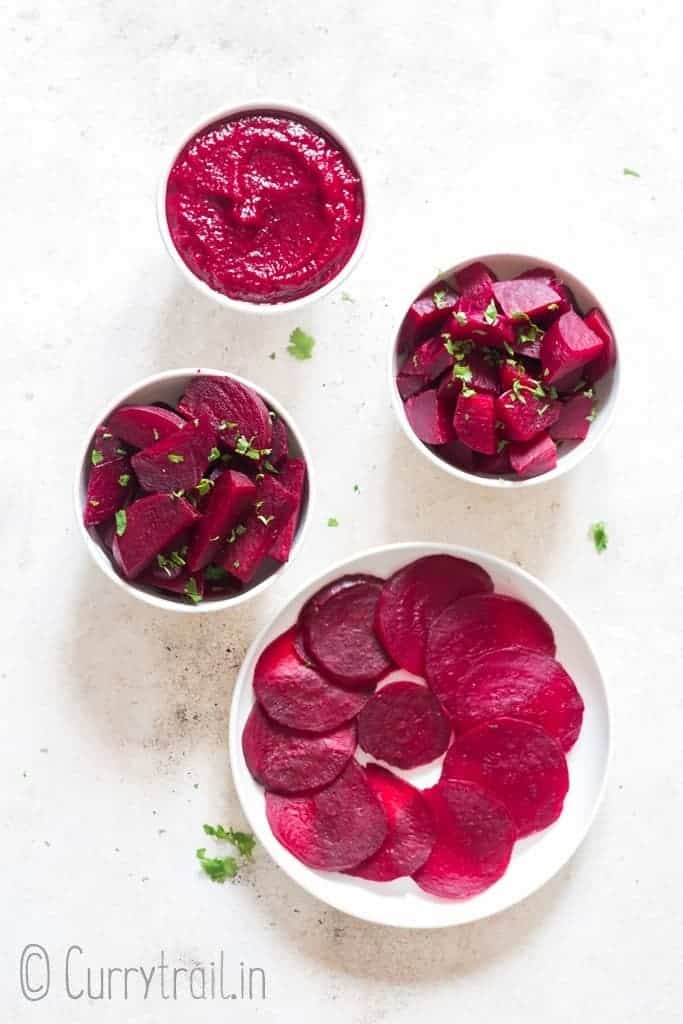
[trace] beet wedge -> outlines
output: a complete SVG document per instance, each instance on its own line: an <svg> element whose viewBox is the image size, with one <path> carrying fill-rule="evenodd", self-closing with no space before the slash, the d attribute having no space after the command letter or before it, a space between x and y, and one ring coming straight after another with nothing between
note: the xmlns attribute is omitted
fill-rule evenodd
<svg viewBox="0 0 683 1024"><path fill-rule="evenodd" d="M121 438L114 434L110 427L105 424L97 428L90 451L90 465L94 468L111 462L115 462L129 455L129 451Z"/></svg>
<svg viewBox="0 0 683 1024"><path fill-rule="evenodd" d="M504 281L494 282L492 289L497 303L505 315L510 317L533 320L545 314L566 312L569 306L565 298L561 295L545 280L539 277L528 277Z"/></svg>
<svg viewBox="0 0 683 1024"><path fill-rule="evenodd" d="M243 522L245 530L229 540L216 558L216 562L229 573L245 583L250 581L287 524L296 506L296 498L288 491L271 474L267 474L257 484L256 500L252 502Z"/></svg>
<svg viewBox="0 0 683 1024"><path fill-rule="evenodd" d="M141 486L148 492L168 492L189 490L197 485L202 478L207 467L215 444L215 433L207 417L202 417L136 454L132 457L132 465Z"/></svg>
<svg viewBox="0 0 683 1024"><path fill-rule="evenodd" d="M188 550L187 563L191 572L198 572L211 562L220 548L225 544L232 531L240 522L241 518L255 498L257 489L255 484L242 473L226 469L215 481L208 495L201 519L196 527Z"/></svg>
<svg viewBox="0 0 683 1024"><path fill-rule="evenodd" d="M616 364L617 355L615 339L607 319L599 308L592 308L585 318L585 324L598 336L604 341L604 347L599 356L586 366L584 372L587 382L595 383L607 374Z"/></svg>
<svg viewBox="0 0 683 1024"><path fill-rule="evenodd" d="M438 445L443 444L453 439L454 433L447 403L439 399L437 392L433 389L429 389L408 399L405 405L405 410L410 426L418 438L426 443Z"/></svg>
<svg viewBox="0 0 683 1024"><path fill-rule="evenodd" d="M91 468L88 480L83 521L86 526L94 526L105 522L113 517L116 511L129 503L134 489L134 482L128 457L121 457L116 460L105 462Z"/></svg>
<svg viewBox="0 0 683 1024"><path fill-rule="evenodd" d="M289 559L299 521L306 482L306 465L304 459L288 459L281 464L277 479L280 485L291 494L295 501L295 505L285 525L269 549L268 554L277 561L283 563Z"/></svg>
<svg viewBox="0 0 683 1024"><path fill-rule="evenodd" d="M134 579L149 565L156 556L174 542L182 533L193 525L198 517L192 505L184 499L167 494L153 494L135 501L117 517L117 532L113 542L112 553L115 561L127 579Z"/></svg>
<svg viewBox="0 0 683 1024"><path fill-rule="evenodd" d="M109 419L111 429L124 441L132 447L139 449L147 448L183 428L187 422L176 413L163 407L139 405L141 406L125 406L116 410Z"/></svg>
<svg viewBox="0 0 683 1024"><path fill-rule="evenodd" d="M399 374L403 376L414 376L420 378L425 385L433 382L447 369L453 365L454 359L447 350L441 337L437 336L429 339L420 345L405 361Z"/></svg>
<svg viewBox="0 0 683 1024"><path fill-rule="evenodd" d="M282 419L276 417L272 419L271 452L268 459L273 466L277 467L288 458L289 452L289 441L287 428Z"/></svg>
<svg viewBox="0 0 683 1024"><path fill-rule="evenodd" d="M209 416L211 424L217 433L221 446L228 450L234 450L240 438L246 439L253 451L270 451L272 447L272 425L267 407L259 395L245 385L231 378L204 376L196 376L191 381L178 405L178 410L190 419L194 419L204 414Z"/></svg>
<svg viewBox="0 0 683 1024"><path fill-rule="evenodd" d="M499 396L496 401L496 414L498 422L502 425L503 438L512 441L527 441L546 430L559 419L562 407L559 402L548 397L538 382L531 382L527 384L522 381L517 381L510 390Z"/></svg>
<svg viewBox="0 0 683 1024"><path fill-rule="evenodd" d="M493 285L496 279L491 269L482 262L478 261L472 263L460 270L456 276L456 285L461 294L465 298L474 306L484 309L488 304L493 296Z"/></svg>
<svg viewBox="0 0 683 1024"><path fill-rule="evenodd" d="M554 441L571 440L582 440L586 437L595 416L595 401L591 388L586 391L575 395L562 404L560 414L557 420L550 428L550 436Z"/></svg>
<svg viewBox="0 0 683 1024"><path fill-rule="evenodd" d="M597 359L603 351L606 342L575 312L571 309L556 320L544 334L541 349L541 356L543 367L543 384L552 384L573 370Z"/></svg>
<svg viewBox="0 0 683 1024"><path fill-rule="evenodd" d="M436 332L451 311L455 309L458 299L457 295L445 282L439 282L431 291L415 300L410 307L404 319L400 332L400 339L402 346L408 347L415 344Z"/></svg>
<svg viewBox="0 0 683 1024"><path fill-rule="evenodd" d="M518 477L527 478L544 474L555 468L557 464L557 447L549 434L541 433L528 442L511 442L508 448L511 468Z"/></svg>
<svg viewBox="0 0 683 1024"><path fill-rule="evenodd" d="M494 454L497 448L496 421L496 403L494 397L489 394L480 394L469 390L460 394L457 402L453 424L458 439L474 451L486 454Z"/></svg>

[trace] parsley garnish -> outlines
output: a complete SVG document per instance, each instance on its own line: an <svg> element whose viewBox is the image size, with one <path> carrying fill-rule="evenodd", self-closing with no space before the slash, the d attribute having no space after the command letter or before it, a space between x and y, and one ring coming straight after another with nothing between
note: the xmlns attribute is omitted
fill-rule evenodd
<svg viewBox="0 0 683 1024"><path fill-rule="evenodd" d="M205 873L210 877L212 881L222 884L228 879L234 878L240 869L237 861L233 856L229 856L222 858L213 858L207 857L205 848L199 848L196 852L196 856L200 863Z"/></svg>
<svg viewBox="0 0 683 1024"><path fill-rule="evenodd" d="M498 311L494 300L491 299L483 314L483 321L490 325L495 325L498 319Z"/></svg>
<svg viewBox="0 0 683 1024"><path fill-rule="evenodd" d="M468 387L467 384L464 384L461 390L461 395L466 398L472 397L476 395L476 391L473 389Z"/></svg>
<svg viewBox="0 0 683 1024"><path fill-rule="evenodd" d="M184 462L184 456L179 454L173 453L168 453L167 458L169 462L176 464Z"/></svg>
<svg viewBox="0 0 683 1024"><path fill-rule="evenodd" d="M203 829L206 835L212 836L219 840L223 840L231 843L238 851L241 856L251 860L256 842L254 835L229 828L225 829L222 825L213 826L204 824Z"/></svg>
<svg viewBox="0 0 683 1024"><path fill-rule="evenodd" d="M312 357L315 340L312 336L304 332L301 328L297 327L292 331L287 349L288 353L298 360L306 360Z"/></svg>
<svg viewBox="0 0 683 1024"><path fill-rule="evenodd" d="M530 321L529 315L525 312L516 310L510 314L511 318L515 320L519 320Z"/></svg>
<svg viewBox="0 0 683 1024"><path fill-rule="evenodd" d="M190 577L187 581L183 589L184 594L195 604L201 602L202 598L202 594L199 592L195 577Z"/></svg>
<svg viewBox="0 0 683 1024"><path fill-rule="evenodd" d="M454 315L458 323L463 326L467 324L468 320L467 314L463 311L456 311Z"/></svg>
<svg viewBox="0 0 683 1024"><path fill-rule="evenodd" d="M91 453L91 463L93 466L97 466L103 462L104 456L102 452L94 448Z"/></svg>
<svg viewBox="0 0 683 1024"><path fill-rule="evenodd" d="M358 484L354 484L353 487L353 489L354 493L358 493L360 492L360 488Z"/></svg>
<svg viewBox="0 0 683 1024"><path fill-rule="evenodd" d="M196 484L196 489L201 496L205 496L211 489L213 487L215 482L213 480L206 478L201 478L197 485Z"/></svg>
<svg viewBox="0 0 683 1024"><path fill-rule="evenodd" d="M264 460L264 469L272 474L279 475L279 470L268 460Z"/></svg>
<svg viewBox="0 0 683 1024"><path fill-rule="evenodd" d="M210 463L215 461L221 458L221 454L220 450L216 447L212 447L209 454L208 459Z"/></svg>
<svg viewBox="0 0 683 1024"><path fill-rule="evenodd" d="M118 478L118 484L122 487L127 487L131 478L130 474L121 474Z"/></svg>
<svg viewBox="0 0 683 1024"><path fill-rule="evenodd" d="M334 517L329 517L327 521L327 526L330 527L338 527L339 525L339 521Z"/></svg>
<svg viewBox="0 0 683 1024"><path fill-rule="evenodd" d="M116 533L119 537L123 536L127 527L127 514L125 509L121 509L116 511L115 515Z"/></svg>
<svg viewBox="0 0 683 1024"><path fill-rule="evenodd" d="M523 345L530 344L542 339L544 332L535 324L529 320L528 326L520 330L517 336L518 343Z"/></svg>
<svg viewBox="0 0 683 1024"><path fill-rule="evenodd" d="M623 170L623 175L626 176L636 177L639 178L641 174L635 170L631 168L625 167Z"/></svg>
<svg viewBox="0 0 683 1024"><path fill-rule="evenodd" d="M207 582L219 582L224 581L229 574L222 567L214 565L208 565L204 571L204 577Z"/></svg>
<svg viewBox="0 0 683 1024"><path fill-rule="evenodd" d="M349 302L353 303L355 301L351 295L347 292L346 291L342 291L341 295L341 299L342 301Z"/></svg>
<svg viewBox="0 0 683 1024"><path fill-rule="evenodd" d="M256 518L266 527L275 519L274 515L267 516L259 514Z"/></svg>
<svg viewBox="0 0 683 1024"><path fill-rule="evenodd" d="M466 383L472 382L472 372L469 366L457 363L453 366L452 375L454 379L459 379Z"/></svg>
<svg viewBox="0 0 683 1024"><path fill-rule="evenodd" d="M591 525L590 531L597 553L601 553L607 549L608 543L608 538L606 524L602 520Z"/></svg>
<svg viewBox="0 0 683 1024"><path fill-rule="evenodd" d="M232 430L237 428L238 423L229 421L223 421L219 424L218 429L219 431Z"/></svg>
<svg viewBox="0 0 683 1024"><path fill-rule="evenodd" d="M436 289L433 293L433 303L438 310L444 309L448 304L447 293L445 289Z"/></svg>
<svg viewBox="0 0 683 1024"><path fill-rule="evenodd" d="M247 439L244 435L240 435L235 442L235 451L236 453L257 462L262 456L271 454L272 449L256 449L252 447L254 437Z"/></svg>

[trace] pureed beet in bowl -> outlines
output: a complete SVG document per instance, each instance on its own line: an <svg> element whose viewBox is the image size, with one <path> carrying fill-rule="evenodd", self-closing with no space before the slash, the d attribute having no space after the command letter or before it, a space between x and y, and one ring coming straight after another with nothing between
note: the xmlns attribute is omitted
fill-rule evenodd
<svg viewBox="0 0 683 1024"><path fill-rule="evenodd" d="M212 290L233 300L257 304L288 303L312 294L331 282L350 260L359 243L364 220L364 196L360 175L350 155L330 134L307 118L281 110L247 109L210 123L197 132L179 152L168 177L165 199L166 220L173 245L189 270Z"/></svg>

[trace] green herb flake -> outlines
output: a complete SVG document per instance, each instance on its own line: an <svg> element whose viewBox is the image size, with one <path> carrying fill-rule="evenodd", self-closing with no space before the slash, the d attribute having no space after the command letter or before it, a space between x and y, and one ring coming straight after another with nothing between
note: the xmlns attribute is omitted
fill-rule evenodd
<svg viewBox="0 0 683 1024"><path fill-rule="evenodd" d="M118 509L115 514L116 534L120 537L124 535L127 527L127 514L125 509Z"/></svg>
<svg viewBox="0 0 683 1024"><path fill-rule="evenodd" d="M468 320L467 314L463 311L456 311L454 315L458 323L463 326L467 324Z"/></svg>
<svg viewBox="0 0 683 1024"><path fill-rule="evenodd" d="M328 527L335 528L339 526L339 521L334 517L329 517L327 521L327 525Z"/></svg>
<svg viewBox="0 0 683 1024"><path fill-rule="evenodd" d="M593 540L597 552L600 553L604 552L607 548L608 544L608 538L606 524L602 521L593 523L590 528L590 534Z"/></svg>
<svg viewBox="0 0 683 1024"><path fill-rule="evenodd" d="M271 352L269 355L269 359L274 360L276 359L276 352Z"/></svg>
<svg viewBox="0 0 683 1024"><path fill-rule="evenodd" d="M340 296L342 301L347 302L354 303L355 301L351 295L347 291L342 291L341 296Z"/></svg>
<svg viewBox="0 0 683 1024"><path fill-rule="evenodd" d="M198 589L195 577L190 577L187 581L183 589L184 594L195 604L196 604L202 601L202 595Z"/></svg>
<svg viewBox="0 0 683 1024"><path fill-rule="evenodd" d="M274 515L267 516L259 514L256 518L266 527L275 519Z"/></svg>
<svg viewBox="0 0 683 1024"><path fill-rule="evenodd" d="M447 307L448 303L447 292L445 289L436 289L433 293L432 297L434 305L438 310L442 310Z"/></svg>
<svg viewBox="0 0 683 1024"><path fill-rule="evenodd" d="M117 447L115 450L115 453L121 456L125 456L128 454L126 449L121 447Z"/></svg>
<svg viewBox="0 0 683 1024"><path fill-rule="evenodd" d="M176 453L168 453L167 458L171 463L177 464L185 462L184 456Z"/></svg>
<svg viewBox="0 0 683 1024"><path fill-rule="evenodd" d="M461 391L461 395L466 398L474 397L478 393L474 389L470 388L465 384L464 384Z"/></svg>
<svg viewBox="0 0 683 1024"><path fill-rule="evenodd" d="M223 421L219 423L218 430L222 432L223 431L236 429L239 425L235 422L229 421Z"/></svg>
<svg viewBox="0 0 683 1024"><path fill-rule="evenodd" d="M623 169L623 175L626 176L639 178L641 173L631 168L625 167Z"/></svg>
<svg viewBox="0 0 683 1024"><path fill-rule="evenodd" d="M178 489L180 490L175 490L171 492L171 497L177 500L181 499L184 495L184 493L185 493L183 489Z"/></svg>
<svg viewBox="0 0 683 1024"><path fill-rule="evenodd" d="M204 577L207 582L220 582L225 580L228 574L222 567L214 565L208 565L204 570Z"/></svg>
<svg viewBox="0 0 683 1024"><path fill-rule="evenodd" d="M472 382L472 372L470 367L464 364L457 364L453 366L452 375L454 379L459 379L466 383Z"/></svg>
<svg viewBox="0 0 683 1024"><path fill-rule="evenodd" d="M298 327L291 332L287 350L290 355L301 361L312 358L313 350L315 343L315 339Z"/></svg>
<svg viewBox="0 0 683 1024"><path fill-rule="evenodd" d="M239 865L237 861L234 857L230 856L222 858L215 858L207 857L205 848L199 848L196 852L196 856L200 863L204 871L212 881L222 884L228 879L234 878L237 874L239 870Z"/></svg>
<svg viewBox="0 0 683 1024"><path fill-rule="evenodd" d="M130 474L121 474L118 478L118 484L122 487L127 487L129 483L131 478Z"/></svg>
<svg viewBox="0 0 683 1024"><path fill-rule="evenodd" d="M221 454L220 450L216 447L212 447L209 454L208 459L209 463L216 461L221 458Z"/></svg>
<svg viewBox="0 0 683 1024"><path fill-rule="evenodd" d="M264 462L264 469L268 472L272 474L279 475L279 471L267 458Z"/></svg>
<svg viewBox="0 0 683 1024"><path fill-rule="evenodd" d="M203 829L206 835L211 836L219 840L230 842L238 851L241 856L251 860L256 843L255 837L251 834L235 830L231 828L225 829L222 825L212 826L204 823Z"/></svg>
<svg viewBox="0 0 683 1024"><path fill-rule="evenodd" d="M197 485L196 484L196 489L201 496L204 496L209 493L209 492L214 485L214 481L210 479L206 478L201 478Z"/></svg>
<svg viewBox="0 0 683 1024"><path fill-rule="evenodd" d="M358 484L354 484L353 487L354 494L355 493L360 493L360 488Z"/></svg>
<svg viewBox="0 0 683 1024"><path fill-rule="evenodd" d="M498 319L498 311L494 300L492 298L484 311L483 316L484 322L490 325L495 325Z"/></svg>
<svg viewBox="0 0 683 1024"><path fill-rule="evenodd" d="M529 322L531 317L525 312L516 310L510 314L511 318L515 320L521 320Z"/></svg>
<svg viewBox="0 0 683 1024"><path fill-rule="evenodd" d="M265 449L261 450L253 448L252 444L255 438L247 439L244 435L240 435L236 440L235 445L235 452L239 455L243 456L252 460L257 461L264 455L270 454L272 449Z"/></svg>
<svg viewBox="0 0 683 1024"><path fill-rule="evenodd" d="M91 453L91 464L94 466L98 466L104 461L104 457L103 453L99 450L93 449Z"/></svg>

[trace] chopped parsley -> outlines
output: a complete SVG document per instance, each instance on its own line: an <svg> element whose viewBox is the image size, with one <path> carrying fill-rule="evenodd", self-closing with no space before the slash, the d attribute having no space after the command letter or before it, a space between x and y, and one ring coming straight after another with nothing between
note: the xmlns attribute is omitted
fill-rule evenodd
<svg viewBox="0 0 683 1024"><path fill-rule="evenodd" d="M221 456L220 450L216 447L212 447L209 454L208 459L209 462L213 462L218 460Z"/></svg>
<svg viewBox="0 0 683 1024"><path fill-rule="evenodd" d="M353 303L355 301L351 295L347 292L346 291L342 291L341 296L340 296L342 301L349 302Z"/></svg>
<svg viewBox="0 0 683 1024"><path fill-rule="evenodd" d="M236 454L243 456L252 460L257 461L263 456L271 454L272 448L258 450L252 446L255 437L248 439L243 435L241 435L236 439L235 446L235 450Z"/></svg>
<svg viewBox="0 0 683 1024"><path fill-rule="evenodd" d="M338 527L339 525L339 521L334 517L329 517L327 521L327 526L330 527Z"/></svg>
<svg viewBox="0 0 683 1024"><path fill-rule="evenodd" d="M104 461L104 457L103 453L99 450L93 449L91 453L91 464L94 466L98 466Z"/></svg>
<svg viewBox="0 0 683 1024"><path fill-rule="evenodd" d="M214 837L219 840L230 842L238 851L240 855L248 859L252 859L256 842L255 838L252 834L234 830L230 828L226 829L221 825L213 826L204 823L203 829L206 835Z"/></svg>
<svg viewBox="0 0 683 1024"><path fill-rule="evenodd" d="M124 535L127 527L127 514L125 509L118 509L115 514L116 534L120 537Z"/></svg>
<svg viewBox="0 0 683 1024"><path fill-rule="evenodd" d="M185 556L187 552L187 546L180 550L182 551L174 550L167 556L159 553L156 557L157 565L170 577L174 575L175 568L182 568L186 565Z"/></svg>
<svg viewBox="0 0 683 1024"><path fill-rule="evenodd" d="M360 488L358 484L354 484L353 487L354 494L355 493L360 493Z"/></svg>
<svg viewBox="0 0 683 1024"><path fill-rule="evenodd" d="M518 343L522 345L531 344L542 339L544 332L535 324L529 320L527 325L518 332L517 339Z"/></svg>
<svg viewBox="0 0 683 1024"><path fill-rule="evenodd" d="M590 531L597 553L601 553L607 549L608 543L608 538L606 524L601 521L591 524Z"/></svg>
<svg viewBox="0 0 683 1024"><path fill-rule="evenodd" d="M631 168L625 167L623 169L623 175L633 177L639 178L641 173Z"/></svg>
<svg viewBox="0 0 683 1024"><path fill-rule="evenodd" d="M467 314L463 311L456 311L454 315L458 323L463 326L467 324L468 320Z"/></svg>
<svg viewBox="0 0 683 1024"><path fill-rule="evenodd" d="M269 516L259 514L256 518L266 527L275 519L275 515L267 515Z"/></svg>
<svg viewBox="0 0 683 1024"><path fill-rule="evenodd" d="M492 298L484 311L483 316L484 322L490 325L495 325L498 319L498 311L494 300Z"/></svg>
<svg viewBox="0 0 683 1024"><path fill-rule="evenodd" d="M131 479L130 474L126 473L127 474L121 474L118 478L118 484L122 487L127 487Z"/></svg>
<svg viewBox="0 0 683 1024"><path fill-rule="evenodd" d="M467 384L464 384L461 391L461 395L466 398L474 397L477 393L475 390L467 386Z"/></svg>
<svg viewBox="0 0 683 1024"><path fill-rule="evenodd" d="M222 567L215 565L208 565L204 570L204 577L207 582L223 582L229 575Z"/></svg>
<svg viewBox="0 0 683 1024"><path fill-rule="evenodd" d="M195 604L201 602L203 596L198 589L196 580L194 577L190 577L187 581L183 589L184 594Z"/></svg>
<svg viewBox="0 0 683 1024"><path fill-rule="evenodd" d="M171 463L177 464L185 462L183 455L174 453L168 453L167 458Z"/></svg>
<svg viewBox="0 0 683 1024"><path fill-rule="evenodd" d="M456 363L453 367L452 373L453 379L459 379L466 383L470 383L472 380L472 373L471 369L468 365Z"/></svg>
<svg viewBox="0 0 683 1024"><path fill-rule="evenodd" d="M312 358L313 349L315 344L315 339L298 327L291 332L287 351L295 358L301 361Z"/></svg>
<svg viewBox="0 0 683 1024"><path fill-rule="evenodd" d="M215 483L213 480L206 478L201 478L197 485L196 484L196 489L201 496L205 496L211 489Z"/></svg>
<svg viewBox="0 0 683 1024"><path fill-rule="evenodd" d="M200 848L196 850L196 856L200 863L204 871L212 881L222 884L228 879L234 878L237 874L239 870L239 865L236 859L232 856L228 856L223 858L215 857L207 857L205 848Z"/></svg>
<svg viewBox="0 0 683 1024"><path fill-rule="evenodd" d="M238 425L236 422L227 421L223 421L219 424L218 429L220 431L231 430L236 429Z"/></svg>
<svg viewBox="0 0 683 1024"><path fill-rule="evenodd" d="M447 307L448 303L447 293L446 289L436 289L433 293L432 299L435 306L438 310L442 310Z"/></svg>
<svg viewBox="0 0 683 1024"><path fill-rule="evenodd" d="M280 471L267 459L264 462L264 469L268 472L272 474L278 475Z"/></svg>

